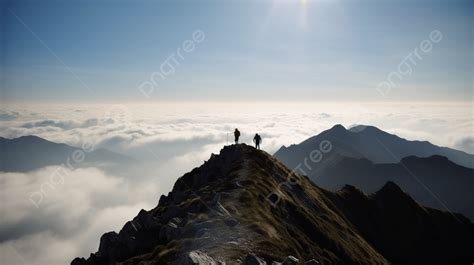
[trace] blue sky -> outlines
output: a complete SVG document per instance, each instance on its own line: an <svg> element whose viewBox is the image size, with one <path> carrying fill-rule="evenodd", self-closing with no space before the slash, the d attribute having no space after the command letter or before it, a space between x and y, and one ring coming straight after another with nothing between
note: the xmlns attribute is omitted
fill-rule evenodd
<svg viewBox="0 0 474 265"><path fill-rule="evenodd" d="M11 101L204 101L208 100L225 101L452 101L471 101L473 93L473 41L474 5L472 1L345 1L339 0L191 1L1 1L1 99ZM432 52L424 53L413 68L413 73L398 81L384 97L376 89L423 40L428 39L433 29L442 32L442 40L433 44ZM157 83L149 97L145 97L138 88L155 72L159 72L162 63L189 39L196 30L201 30L205 35L204 41L196 43L194 51L184 54L172 74Z"/></svg>

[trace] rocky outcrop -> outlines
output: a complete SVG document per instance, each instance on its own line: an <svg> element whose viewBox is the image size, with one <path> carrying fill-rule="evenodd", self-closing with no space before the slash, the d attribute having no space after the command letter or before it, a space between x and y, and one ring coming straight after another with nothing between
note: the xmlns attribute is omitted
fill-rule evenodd
<svg viewBox="0 0 474 265"><path fill-rule="evenodd" d="M217 262L212 258L205 253L199 250L194 250L196 251L191 251L182 262L182 264L186 265L205 264L213 265L215 264L217 265Z"/></svg>
<svg viewBox="0 0 474 265"><path fill-rule="evenodd" d="M178 179L170 193L160 198L158 206L150 211L141 210L134 219L126 223L119 233L110 232L101 237L99 250L87 259L77 257L71 264L78 265L121 264L323 264L415 264L468 264L474 259L472 248L474 244L472 223L462 216L425 208L419 205L391 182L376 194L366 195L354 187L348 186L336 193L324 190L314 185L307 177L295 175L279 162L266 153L245 145L232 145L224 148L219 155L213 155L207 162ZM422 254L417 254L416 249L422 249Z"/></svg>
<svg viewBox="0 0 474 265"><path fill-rule="evenodd" d="M267 263L262 259L254 255L247 255L244 260L243 264L246 265L263 265Z"/></svg>

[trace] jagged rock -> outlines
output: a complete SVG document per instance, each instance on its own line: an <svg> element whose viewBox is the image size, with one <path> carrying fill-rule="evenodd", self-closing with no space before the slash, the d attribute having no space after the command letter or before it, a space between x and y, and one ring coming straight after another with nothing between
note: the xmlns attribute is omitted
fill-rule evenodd
<svg viewBox="0 0 474 265"><path fill-rule="evenodd" d="M231 227L233 227L239 224L239 221L237 219L230 217L232 218L228 218L224 220L225 224Z"/></svg>
<svg viewBox="0 0 474 265"><path fill-rule="evenodd" d="M218 202L215 208L216 213L220 216L229 216L231 215L227 209L219 202Z"/></svg>
<svg viewBox="0 0 474 265"><path fill-rule="evenodd" d="M320 265L320 263L314 259L312 259L307 261L303 264L306 265Z"/></svg>
<svg viewBox="0 0 474 265"><path fill-rule="evenodd" d="M219 193L215 193L215 194L211 201L210 200L210 204L214 206L218 204L219 203L220 203L221 198L221 194Z"/></svg>
<svg viewBox="0 0 474 265"><path fill-rule="evenodd" d="M264 265L266 264L264 260L254 255L250 254L249 255L248 254L244 260L243 265Z"/></svg>
<svg viewBox="0 0 474 265"><path fill-rule="evenodd" d="M118 235L116 232L110 232L103 235L100 240L99 251L98 250L99 255L104 256L109 256L110 251L115 247L119 240Z"/></svg>
<svg viewBox="0 0 474 265"><path fill-rule="evenodd" d="M229 241L227 242L226 243L226 244L231 245L238 246L240 243L236 241Z"/></svg>
<svg viewBox="0 0 474 265"><path fill-rule="evenodd" d="M165 197L164 193L162 196L161 194L158 205L163 205L168 202L167 198L168 199L166 195Z"/></svg>
<svg viewBox="0 0 474 265"><path fill-rule="evenodd" d="M181 210L177 206L173 205L170 205L162 214L162 220L164 220L168 221L175 217L180 215L181 214Z"/></svg>
<svg viewBox="0 0 474 265"><path fill-rule="evenodd" d="M168 223L168 224L162 227L161 228L159 234L159 240L162 241L167 242L175 238L180 235L181 230L176 224L172 223Z"/></svg>
<svg viewBox="0 0 474 265"><path fill-rule="evenodd" d="M139 213L134 219L135 220L139 223L141 224L145 224L147 223L149 219L149 215L147 211L143 209L141 209Z"/></svg>
<svg viewBox="0 0 474 265"><path fill-rule="evenodd" d="M210 229L206 228L202 228L198 230L195 235L196 238L204 237L208 237L209 235L209 233Z"/></svg>
<svg viewBox="0 0 474 265"><path fill-rule="evenodd" d="M184 192L178 191L177 191L173 193L172 200L174 204L178 204L182 201L185 196Z"/></svg>
<svg viewBox="0 0 474 265"><path fill-rule="evenodd" d="M169 222L169 223L173 224L177 227L181 226L183 223L183 219L178 217L176 217L172 218Z"/></svg>
<svg viewBox="0 0 474 265"><path fill-rule="evenodd" d="M174 223L170 222L166 225L169 227L173 229L178 229L178 225Z"/></svg>
<svg viewBox="0 0 474 265"><path fill-rule="evenodd" d="M231 213L233 215L235 214L240 215L240 213L238 209L233 205L232 205L227 208L230 214Z"/></svg>
<svg viewBox="0 0 474 265"><path fill-rule="evenodd" d="M295 265L299 264L299 259L295 258L297 257L292 256L288 256L282 263L284 265Z"/></svg>
<svg viewBox="0 0 474 265"><path fill-rule="evenodd" d="M75 258L71 263L71 265L80 265L87 264L86 261L87 263L86 259L82 258Z"/></svg>
<svg viewBox="0 0 474 265"><path fill-rule="evenodd" d="M316 257L323 256L328 264L430 264L434 265L457 264L471 264L474 259L472 248L474 244L472 223L461 215L447 213L420 206L416 201L402 200L407 196L391 184L375 195L357 194L349 188L344 192L333 193L319 188L306 178L301 178L297 184L292 185L284 182L291 171L267 154L245 145L235 145L225 148L209 162L184 175L176 182L172 193L160 199L160 205L149 211L141 211L131 222L127 222L118 235L113 233L104 236L99 251L86 259L74 259L74 265L133 264L195 264L201 260L201 264L215 264L220 260L236 262L246 257L244 264L265 264L263 260L248 253L258 253L268 261L285 257L290 249L298 249L303 246ZM271 207L267 198L270 193L281 194L280 201ZM286 259L287 264L299 264L294 259ZM239 181L245 188L236 187L235 181ZM236 215L233 206L241 213ZM177 201L178 194L185 194ZM228 227L241 224L233 229ZM319 264L312 260L309 264ZM444 251L432 251L440 248Z"/></svg>
<svg viewBox="0 0 474 265"><path fill-rule="evenodd" d="M242 188L246 186L240 181L236 181L235 184L237 187Z"/></svg>
<svg viewBox="0 0 474 265"><path fill-rule="evenodd" d="M202 251L198 250L194 250L194 251L189 252L186 258L182 264L189 265L198 265L207 264L211 265L218 264L214 259Z"/></svg>

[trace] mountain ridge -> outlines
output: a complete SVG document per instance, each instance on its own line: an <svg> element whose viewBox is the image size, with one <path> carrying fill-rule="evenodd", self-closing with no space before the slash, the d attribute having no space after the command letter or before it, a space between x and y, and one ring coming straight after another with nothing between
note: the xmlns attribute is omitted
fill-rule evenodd
<svg viewBox="0 0 474 265"><path fill-rule="evenodd" d="M294 258L303 262L315 259L322 264L390 264L398 257L397 264L411 264L422 261L425 257L401 247L407 243L396 238L394 234L382 231L383 238L379 238L366 225L373 224L376 231L383 221L400 235L405 235L396 218L388 218L394 206L402 214L411 213L404 224L408 228L421 224L435 223L436 229L428 228L424 234L416 234L418 243L425 244L420 249L431 250L435 243L444 247L446 251L432 253L428 260L438 264L445 264L457 260L469 265L473 257L470 246L474 245L472 222L461 216L457 219L447 213L420 206L393 183L387 183L380 192L369 196L354 187L349 186L335 193L317 187L307 177L294 174L280 162L265 152L242 144L224 147L218 155L212 155L208 161L180 177L169 194L161 196L157 207L148 211L143 210L131 221L127 222L119 233L112 232L102 235L98 252L91 255L88 259L78 258L73 260L72 265L125 264L208 264L220 262L252 264L251 260L259 260L269 263ZM440 218L430 218L431 214L437 214ZM359 203L361 207L353 207L353 203ZM366 220L367 213L371 214L371 219ZM438 238L433 244L432 237Z"/></svg>
<svg viewBox="0 0 474 265"><path fill-rule="evenodd" d="M300 157L293 159L288 156L302 156L298 153L303 153L307 156L310 152L316 148L317 144L324 140L330 141L334 147L344 149L346 156L358 158L364 157L376 163L384 163L397 162L404 157L412 155L423 157L434 155L440 155L445 156L456 163L470 168L474 168L474 155L462 151L435 145L428 141L410 140L405 139L393 134L388 133L374 126L366 125L360 125L352 127L348 130L340 124L333 125L333 127L307 139L298 144L293 144L287 147L283 146L273 155L291 168L303 159Z"/></svg>
<svg viewBox="0 0 474 265"><path fill-rule="evenodd" d="M433 208L460 212L474 220L474 199L471 195L474 184L474 168L468 167L474 163L474 156L461 151L433 145L427 141L409 141L392 134L387 133L374 126L358 125L347 130L341 125L335 125L330 129L308 139L297 145L281 149L273 155L291 169L300 170L319 186L334 191L346 184L353 185L368 193L374 192L381 188L387 181L393 181L420 203ZM321 146L323 142L330 143L330 150L325 150L319 158L311 163L307 163L313 151L321 151ZM465 161L459 164L455 161Z"/></svg>
<svg viewBox="0 0 474 265"><path fill-rule="evenodd" d="M370 193L374 192L381 188L387 181L394 182L401 187L416 200L423 205L444 210L448 209L454 211L462 213L472 220L474 219L474 199L470 195L474 186L474 170L456 164L445 157L437 155L427 157L408 156L404 158L398 163L390 163L376 164L365 158L359 158L341 157L339 161L328 167L322 169L310 177L316 184L327 189L334 191L347 184L354 185L365 192Z"/></svg>
<svg viewBox="0 0 474 265"><path fill-rule="evenodd" d="M68 158L72 158L75 152L82 153L76 158L80 159L80 163L73 164L76 166L85 166L90 165L101 166L104 164L125 164L135 161L130 157L101 148L90 150L84 150L78 147L71 146L64 143L58 143L50 141L34 135L29 135L11 139L0 137L1 160L0 171L11 172L26 172L49 166L67 164Z"/></svg>

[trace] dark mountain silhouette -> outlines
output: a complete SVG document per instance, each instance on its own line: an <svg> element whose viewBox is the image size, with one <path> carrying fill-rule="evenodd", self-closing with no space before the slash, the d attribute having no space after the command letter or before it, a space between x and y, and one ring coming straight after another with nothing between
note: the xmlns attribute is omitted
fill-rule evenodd
<svg viewBox="0 0 474 265"><path fill-rule="evenodd" d="M372 126L356 126L347 131L342 125L337 125L332 128L299 144L281 148L274 156L290 168L305 174L319 186L334 191L346 184L354 185L365 192L374 192L382 187L388 181L393 181L417 201L424 205L444 210L448 209L465 214L470 218L474 218L474 200L471 195L474 184L474 172L472 168L458 165L454 162L464 165L472 165L474 161L474 156L457 150L433 145L428 142L409 141L387 133ZM331 149L324 148L324 141L331 142ZM310 153L321 151L321 155L312 157Z"/></svg>
<svg viewBox="0 0 474 265"><path fill-rule="evenodd" d="M457 164L474 169L474 155L449 148L436 146L426 141L410 141L388 133L372 126L359 125L347 130L341 125L335 125L334 127L304 141L297 145L292 145L288 147L283 146L273 155L278 159L283 162L290 168L294 168L304 160L314 150L318 149L321 142L325 140L330 141L332 146L331 152L328 156L343 156L357 158L366 158L375 163L398 163L403 158L408 156L427 157L435 155L439 155L444 156Z"/></svg>
<svg viewBox="0 0 474 265"><path fill-rule="evenodd" d="M346 184L354 185L365 192L374 192L381 188L388 181L394 182L421 204L440 209L448 209L452 211L459 212L474 220L474 198L472 194L474 186L474 170L456 164L441 156L433 156L426 158L420 158L412 156L403 158L401 162L394 164L375 164L366 159L359 159L343 157L339 162L332 166L326 167L312 175L311 178L318 186L332 190L337 190Z"/></svg>
<svg viewBox="0 0 474 265"><path fill-rule="evenodd" d="M93 166L106 166L110 164L120 164L129 163L134 160L126 156L109 151L105 149L97 149L90 152L84 151L79 148L60 143L55 143L36 136L24 136L19 138L9 139L0 137L1 162L0 167L0 171L9 172L24 172L33 170L52 165L65 165L74 167Z"/></svg>
<svg viewBox="0 0 474 265"><path fill-rule="evenodd" d="M133 220L126 223L119 233L111 232L104 234L101 238L98 252L91 255L88 259L80 258L73 260L72 265L125 264L217 264L217 262L253 264L270 264L274 261L286 261L282 264L300 264L296 261L307 264L471 264L474 257L474 228L472 223L463 216L423 207L418 204L393 183L388 183L376 194L366 195L352 186L347 186L335 193L319 188L306 177L292 174L288 168L268 154L243 144L225 147L218 155L214 155L200 167L194 169L177 180L171 192L166 196L161 196L157 207L149 211L141 210Z"/></svg>

